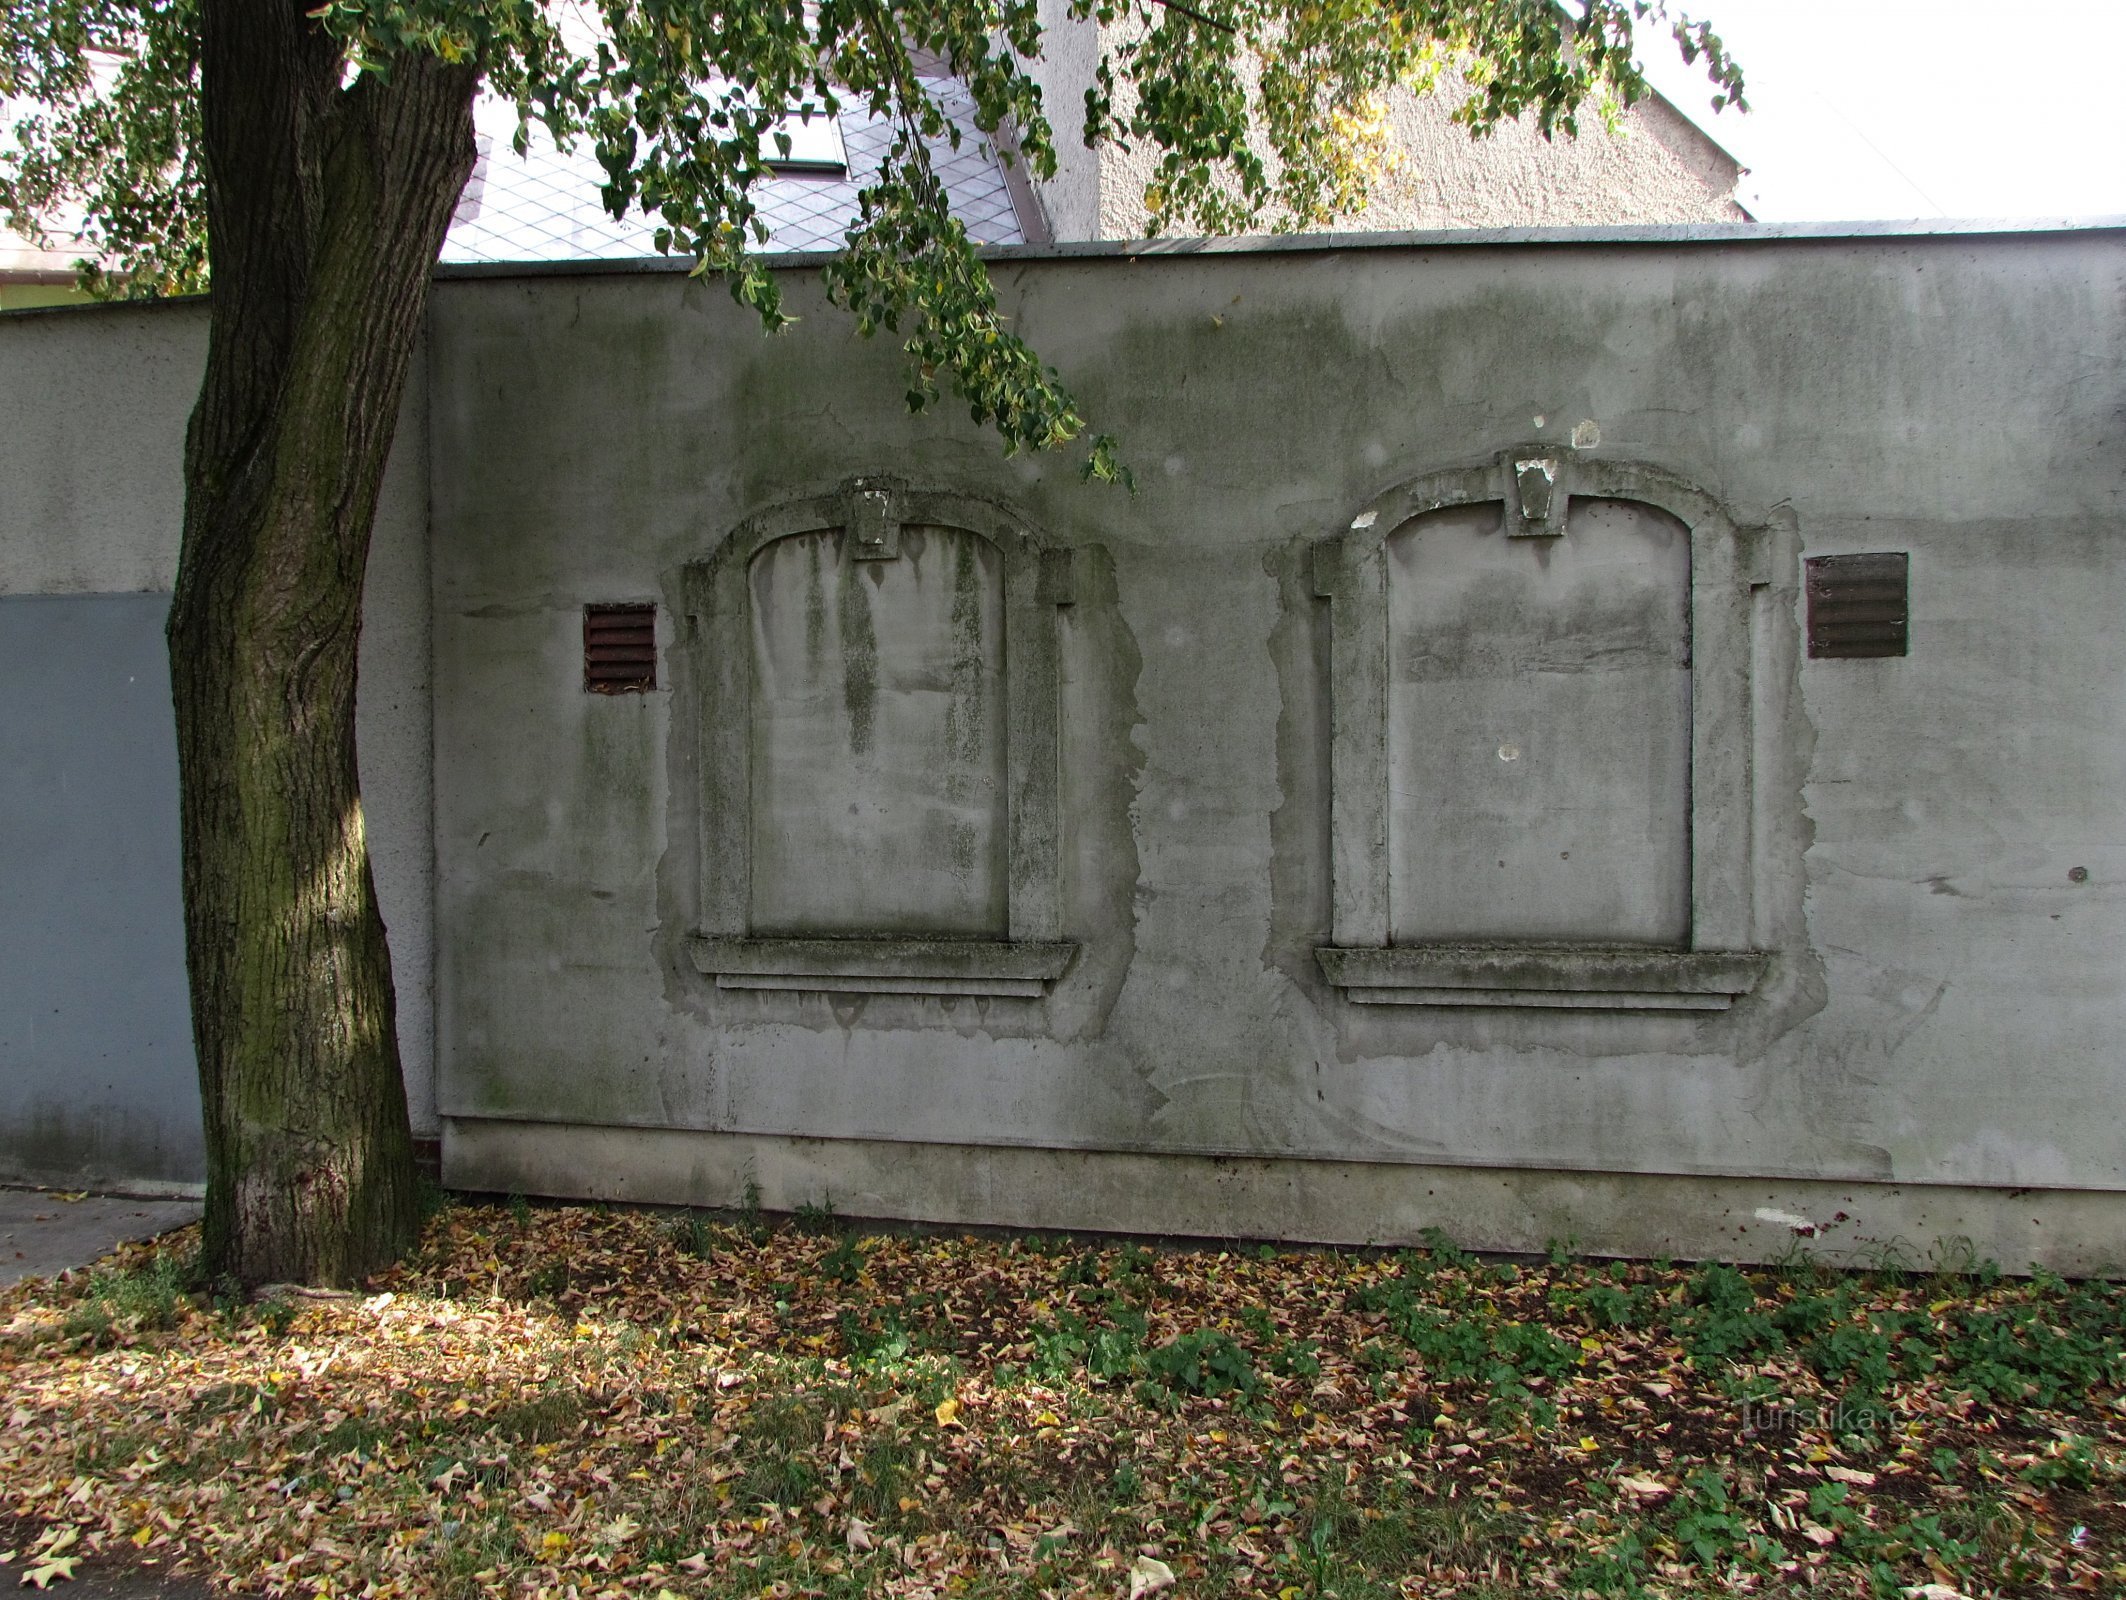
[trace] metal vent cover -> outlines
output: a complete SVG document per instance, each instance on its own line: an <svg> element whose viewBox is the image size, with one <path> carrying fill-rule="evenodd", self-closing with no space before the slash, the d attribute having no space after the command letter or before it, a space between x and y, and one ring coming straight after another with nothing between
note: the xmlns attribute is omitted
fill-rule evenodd
<svg viewBox="0 0 2126 1600"><path fill-rule="evenodd" d="M1806 582L1808 613L1808 655L1816 659L1863 659L1901 657L1908 655L1908 554L1902 551L1817 557L1808 560Z"/></svg>
<svg viewBox="0 0 2126 1600"><path fill-rule="evenodd" d="M606 694L643 692L656 689L655 605L651 603L592 604L584 608L584 687L588 692Z"/></svg>

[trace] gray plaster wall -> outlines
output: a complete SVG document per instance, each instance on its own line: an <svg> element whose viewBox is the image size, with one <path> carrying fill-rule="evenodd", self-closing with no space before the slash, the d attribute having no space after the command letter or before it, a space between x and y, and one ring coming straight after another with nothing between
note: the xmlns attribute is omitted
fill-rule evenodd
<svg viewBox="0 0 2126 1600"><path fill-rule="evenodd" d="M1136 493L1083 483L1067 455L1013 460L951 408L909 417L896 352L856 338L801 271L784 284L800 323L770 340L718 289L662 274L499 276L442 283L432 309L440 1097L453 1182L694 1202L734 1199L745 1170L772 1171L882 1214L1146 1227L1197 1217L1235 1160L1269 1174L1233 1214L1260 1231L1387 1239L1435 1222L1479 1244L1539 1246L1561 1192L1588 1196L1581 1243L1677 1251L1753 1250L1677 1183L1716 1179L1775 1219L1810 1195L1891 1235L1965 1213L1890 1196L2010 1194L2030 1215L1972 1227L2017 1259L2098 1260L2126 1221L2126 1147L2104 1107L2120 1090L2125 641L2112 623L2126 594L2118 417L2126 382L2126 250L2115 231L2019 236L1596 238L1016 258L996 268L1009 311L1133 462ZM1331 935L1335 648L1314 550L1413 481L1576 439L1587 470L1668 474L1735 530L1693 582L1731 641L1696 670L1700 772L1729 774L1689 824L1737 885L1717 914L1766 964L1731 1010L1668 1013L1351 1004L1314 957ZM702 636L684 577L750 516L874 473L994 502L1080 562L1074 601L1057 611L1063 932L1079 953L1043 1000L731 991L689 961L703 882L695 674L748 639ZM1878 549L1910 552L1911 655L1877 662L1803 658L1803 557ZM659 689L614 697L582 692L582 606L659 601ZM1476 1204L1440 1173L1544 1175L1552 1202ZM1146 1157L1158 1179L1073 1191L1071 1160ZM959 1162L1034 1184L1005 1207L941 1176Z"/></svg>
<svg viewBox="0 0 2126 1600"><path fill-rule="evenodd" d="M1047 180L1034 180L1032 187L1052 239L1090 240L1102 237L1103 152L1085 146L1083 135L1085 93L1093 86L1099 57L1100 30L1096 22L1071 18L1069 0L1039 0L1042 52L1025 67L1041 89L1044 109L1052 127L1057 171Z"/></svg>
<svg viewBox="0 0 2126 1600"><path fill-rule="evenodd" d="M205 354L205 304L178 301L150 307L82 307L0 315L0 752L0 1053L0 1179L167 1186L201 1179L199 1107L184 979L178 872L175 756L162 632L181 534L183 437ZM359 738L369 842L394 955L402 1052L416 1124L433 1133L433 935L425 373L418 362L380 506L369 571L362 643Z"/></svg>

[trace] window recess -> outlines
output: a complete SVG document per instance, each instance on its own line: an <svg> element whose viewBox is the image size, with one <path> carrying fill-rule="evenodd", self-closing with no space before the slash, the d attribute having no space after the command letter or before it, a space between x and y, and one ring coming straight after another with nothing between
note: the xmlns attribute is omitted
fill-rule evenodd
<svg viewBox="0 0 2126 1600"><path fill-rule="evenodd" d="M1768 957L1751 948L1750 597L1757 540L1706 494L1659 468L1535 445L1502 453L1492 464L1409 482L1375 501L1313 550L1315 589L1330 609L1332 942L1316 953L1321 972L1351 1004L1655 1012L1725 1010L1760 981Z"/></svg>
<svg viewBox="0 0 2126 1600"><path fill-rule="evenodd" d="M722 989L1039 999L1069 965L1077 946L1062 935L1057 762L1058 608L1075 602L1076 559L990 503L869 477L753 517L685 576L698 697L701 786L701 917L690 947L695 968Z"/></svg>

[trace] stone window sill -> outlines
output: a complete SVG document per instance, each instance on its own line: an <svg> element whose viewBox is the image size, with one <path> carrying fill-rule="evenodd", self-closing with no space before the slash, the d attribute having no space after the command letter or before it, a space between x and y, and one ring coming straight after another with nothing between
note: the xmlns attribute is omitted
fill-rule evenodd
<svg viewBox="0 0 2126 1600"><path fill-rule="evenodd" d="M724 989L867 993L962 997L1040 998L1066 968L1079 947L1075 943L941 938L695 938L691 944L694 966Z"/></svg>
<svg viewBox="0 0 2126 1600"><path fill-rule="evenodd" d="M1374 948L1323 947L1315 952L1324 975L1354 1004L1641 1011L1721 1011L1755 987L1766 966L1768 955L1755 951L1685 951L1626 946L1414 945Z"/></svg>

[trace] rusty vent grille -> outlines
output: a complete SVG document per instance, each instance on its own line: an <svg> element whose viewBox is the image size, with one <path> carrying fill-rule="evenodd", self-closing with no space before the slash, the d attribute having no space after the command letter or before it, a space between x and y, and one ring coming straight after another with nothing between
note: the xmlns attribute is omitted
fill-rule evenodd
<svg viewBox="0 0 2126 1600"><path fill-rule="evenodd" d="M1908 654L1908 554L1895 552L1820 557L1807 561L1808 651L1810 658L1836 659L1902 657Z"/></svg>
<svg viewBox="0 0 2126 1600"><path fill-rule="evenodd" d="M656 689L655 604L608 604L586 606L584 614L584 651L585 687L588 692L607 694L638 692Z"/></svg>

